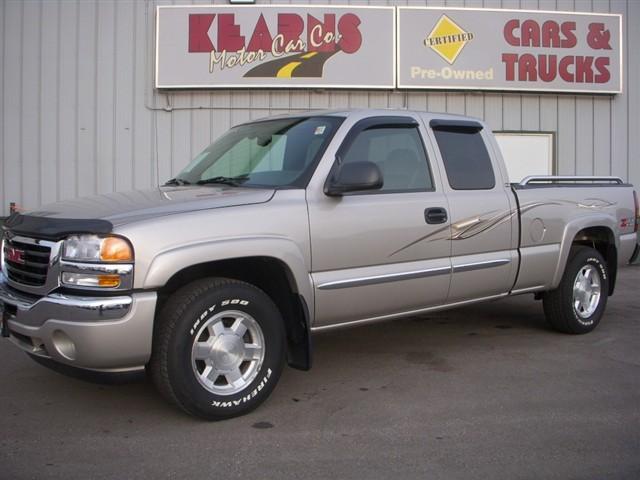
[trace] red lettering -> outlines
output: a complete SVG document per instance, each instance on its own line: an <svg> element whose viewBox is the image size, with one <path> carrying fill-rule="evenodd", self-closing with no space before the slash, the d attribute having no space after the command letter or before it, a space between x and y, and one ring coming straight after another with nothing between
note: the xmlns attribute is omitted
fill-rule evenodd
<svg viewBox="0 0 640 480"><path fill-rule="evenodd" d="M572 48L576 46L577 40L575 33L576 26L576 22L563 22L559 26L557 22L549 20L543 23L542 27L534 20L529 19L524 21L521 26L519 20L513 18L505 24L503 32L505 40L512 46L534 47L555 48ZM516 29L520 28L520 39L517 35Z"/></svg>
<svg viewBox="0 0 640 480"><path fill-rule="evenodd" d="M542 26L542 47L549 48L560 48L560 39L559 32L560 28L557 22L549 20L545 22Z"/></svg>
<svg viewBox="0 0 640 480"><path fill-rule="evenodd" d="M575 37L574 31L576 28L576 22L563 22L561 25L561 31L565 38L561 42L561 48L572 48L576 46L577 42L576 35Z"/></svg>
<svg viewBox="0 0 640 480"><path fill-rule="evenodd" d="M577 56L575 60L575 77L577 83L593 83L593 74L592 67L594 58L590 56L585 57L583 56Z"/></svg>
<svg viewBox="0 0 640 480"><path fill-rule="evenodd" d="M520 46L520 41L514 34L514 30L518 28L520 24L518 19L512 19L505 24L503 32L505 40L512 46ZM504 62L504 55L503 60Z"/></svg>
<svg viewBox="0 0 640 480"><path fill-rule="evenodd" d="M557 55L538 55L538 72L540 80L545 82L549 82L553 81L556 77L557 73Z"/></svg>
<svg viewBox="0 0 640 480"><path fill-rule="evenodd" d="M362 42L362 36L359 27L361 21L357 15L348 13L341 17L338 23L338 31L341 37L338 43L339 46L345 53L350 54L354 53L360 49Z"/></svg>
<svg viewBox="0 0 640 480"><path fill-rule="evenodd" d="M574 64L574 56L565 56L560 60L559 69L559 74L561 78L565 81L570 83L574 83L574 74L569 71L569 66Z"/></svg>
<svg viewBox="0 0 640 480"><path fill-rule="evenodd" d="M540 28L537 22L533 20L527 20L522 23L521 30L521 46L540 47Z"/></svg>
<svg viewBox="0 0 640 480"><path fill-rule="evenodd" d="M514 81L515 77L515 65L518 60L518 56L515 54L502 53L502 60L505 64L506 74L506 81Z"/></svg>
<svg viewBox="0 0 640 480"><path fill-rule="evenodd" d="M558 58L558 55L532 54L525 54L521 55L509 53L502 53L502 60L505 65L505 77L507 81L533 82L540 81L548 83L556 80L558 76L566 83L607 83L610 79L609 65L610 59L607 57L577 56L570 55Z"/></svg>
<svg viewBox="0 0 640 480"><path fill-rule="evenodd" d="M525 54L520 57L518 64L518 81L537 81L536 59L533 55L529 54Z"/></svg>
<svg viewBox="0 0 640 480"><path fill-rule="evenodd" d="M188 52L211 52L214 48L209 36L208 31L214 19L215 14L189 14L189 35Z"/></svg>
<svg viewBox="0 0 640 480"><path fill-rule="evenodd" d="M290 42L297 42L304 29L304 21L298 14L278 14L278 34L282 35L284 44L285 45Z"/></svg>
<svg viewBox="0 0 640 480"><path fill-rule="evenodd" d="M589 32L587 36L587 43L592 49L596 50L603 49L607 50L611 50L610 42L611 34L609 30L607 30L604 23L590 23L588 27Z"/></svg>
<svg viewBox="0 0 640 480"><path fill-rule="evenodd" d="M218 14L218 51L225 51L236 52L242 49L245 45L245 37L240 35L240 27L235 22L235 14Z"/></svg>
<svg viewBox="0 0 640 480"><path fill-rule="evenodd" d="M599 73L595 75L595 83L607 83L610 79L610 73L608 68L609 64L609 57L599 57L595 59L595 67Z"/></svg>
<svg viewBox="0 0 640 480"><path fill-rule="evenodd" d="M324 14L324 24L311 15L307 14L307 47L309 51L327 52L331 52L335 51L335 14ZM331 34L332 41L326 41L325 36L329 33Z"/></svg>
<svg viewBox="0 0 640 480"><path fill-rule="evenodd" d="M261 14L257 22L246 51L256 52L260 50L267 51L271 51L273 40L263 15Z"/></svg>

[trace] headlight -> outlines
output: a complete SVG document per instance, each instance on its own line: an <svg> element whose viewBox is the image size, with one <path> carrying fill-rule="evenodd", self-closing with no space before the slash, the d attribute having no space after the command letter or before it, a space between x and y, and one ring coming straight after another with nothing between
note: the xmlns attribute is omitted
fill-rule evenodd
<svg viewBox="0 0 640 480"><path fill-rule="evenodd" d="M103 237L95 235L77 235L67 238L64 242L62 256L63 260L79 262L128 262L133 261L133 250L128 241L120 237L111 236Z"/></svg>

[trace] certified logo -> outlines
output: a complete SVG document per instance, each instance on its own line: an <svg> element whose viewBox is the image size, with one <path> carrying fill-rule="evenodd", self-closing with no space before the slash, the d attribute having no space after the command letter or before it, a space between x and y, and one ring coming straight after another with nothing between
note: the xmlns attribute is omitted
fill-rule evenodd
<svg viewBox="0 0 640 480"><path fill-rule="evenodd" d="M17 249L13 247L7 247L6 252L6 257L7 261L18 264L25 264L25 257L24 259L25 251Z"/></svg>
<svg viewBox="0 0 640 480"><path fill-rule="evenodd" d="M435 26L425 39L424 44L427 48L431 48L434 51L450 64L453 64L467 43L474 38L473 33L466 31L446 15L442 15Z"/></svg>

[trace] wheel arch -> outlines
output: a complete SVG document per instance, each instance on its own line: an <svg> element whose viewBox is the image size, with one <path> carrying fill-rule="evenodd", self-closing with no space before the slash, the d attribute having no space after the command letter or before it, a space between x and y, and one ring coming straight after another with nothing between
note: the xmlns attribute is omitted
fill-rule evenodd
<svg viewBox="0 0 640 480"><path fill-rule="evenodd" d="M180 287L192 281L209 277L220 277L240 280L251 284L263 290L274 302L280 311L284 322L287 336L287 360L290 366L307 371L311 366L311 333L313 302L311 281L302 255L291 250L292 242L275 242L279 248L272 244L268 254L262 249L257 249L257 242L234 241L230 248L214 242L203 245L188 246L158 255L151 264L144 282L145 288L157 289L158 293L158 302L156 312L160 311L167 299Z"/></svg>
<svg viewBox="0 0 640 480"><path fill-rule="evenodd" d="M609 273L609 297L614 292L617 274L617 266L618 262L617 258L618 244L617 239L614 233L615 229L615 221L608 216L603 215L596 218L590 217L570 222L565 228L557 267L553 281L553 288L556 288L559 284L568 262L571 248L576 245L583 245L591 247L595 249L602 255L606 262Z"/></svg>

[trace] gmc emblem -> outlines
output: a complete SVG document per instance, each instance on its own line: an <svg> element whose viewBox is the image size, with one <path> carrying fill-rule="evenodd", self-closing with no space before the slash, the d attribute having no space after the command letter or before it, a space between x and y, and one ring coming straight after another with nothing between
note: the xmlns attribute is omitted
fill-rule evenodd
<svg viewBox="0 0 640 480"><path fill-rule="evenodd" d="M6 260L18 264L25 264L25 257L24 259L25 251L17 249L13 247L7 247L6 252Z"/></svg>

